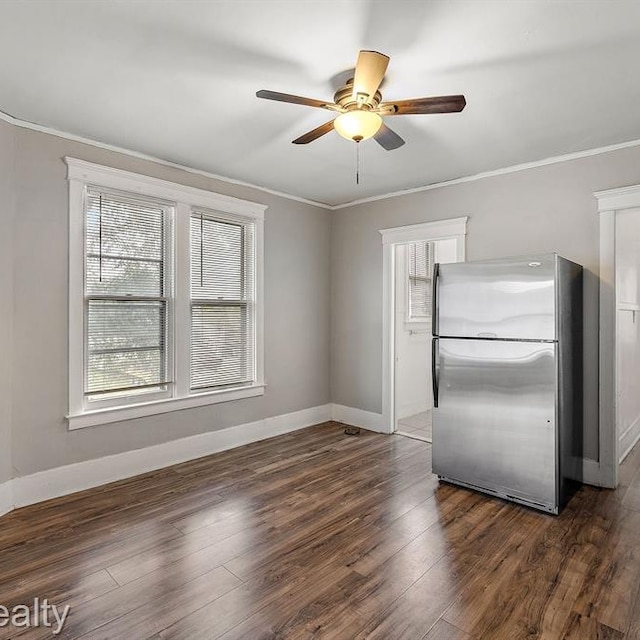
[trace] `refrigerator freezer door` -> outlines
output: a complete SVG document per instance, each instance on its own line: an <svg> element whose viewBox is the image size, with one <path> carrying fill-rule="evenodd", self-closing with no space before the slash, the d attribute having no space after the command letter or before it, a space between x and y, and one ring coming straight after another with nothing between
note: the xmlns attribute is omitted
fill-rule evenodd
<svg viewBox="0 0 640 640"><path fill-rule="evenodd" d="M557 504L556 431L555 427L556 343L546 343L444 339L438 339L438 407L433 409L433 471L446 479L484 489L507 498L522 500L552 512Z"/></svg>
<svg viewBox="0 0 640 640"><path fill-rule="evenodd" d="M549 254L533 258L485 261L439 265L436 281L436 313L434 323L434 335L450 337L475 337L513 339L556 340L555 311L555 275L556 255Z"/></svg>

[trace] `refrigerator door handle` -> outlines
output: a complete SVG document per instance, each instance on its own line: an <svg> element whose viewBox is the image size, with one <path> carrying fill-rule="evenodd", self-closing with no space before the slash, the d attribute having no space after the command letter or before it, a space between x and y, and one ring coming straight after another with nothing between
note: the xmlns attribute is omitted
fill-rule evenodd
<svg viewBox="0 0 640 640"><path fill-rule="evenodd" d="M438 304L438 281L440 270L440 263L435 263L433 271L433 280L432 303L432 335L437 336L439 332L438 321L438 311L439 313Z"/></svg>
<svg viewBox="0 0 640 640"><path fill-rule="evenodd" d="M439 384L439 339L436 337L432 337L432 381L433 403L434 408L438 408Z"/></svg>

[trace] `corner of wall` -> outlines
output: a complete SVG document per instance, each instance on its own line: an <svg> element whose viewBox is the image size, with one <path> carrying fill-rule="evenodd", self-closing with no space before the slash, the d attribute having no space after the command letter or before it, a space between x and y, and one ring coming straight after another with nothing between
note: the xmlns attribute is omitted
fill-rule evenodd
<svg viewBox="0 0 640 640"><path fill-rule="evenodd" d="M0 486L0 516L10 510L100 486L177 464L211 455L237 447L293 432L326 422L331 419L331 405L321 405L315 407L214 431L206 432L155 445L58 467L17 478Z"/></svg>
<svg viewBox="0 0 640 640"><path fill-rule="evenodd" d="M385 423L383 415L356 408L335 404L331 404L331 416L332 420L353 426L380 433L389 433L388 427Z"/></svg>
<svg viewBox="0 0 640 640"><path fill-rule="evenodd" d="M10 480L0 485L0 517L8 513L14 509L13 486L13 482L14 481Z"/></svg>
<svg viewBox="0 0 640 640"><path fill-rule="evenodd" d="M15 127L8 123L0 122L0 200L4 208L0 217L0 298L3 302L0 312L0 372L0 514L9 511L13 506L12 490L11 486L13 477L11 433L12 429L12 383L13 337L12 333L14 305L13 232L16 203L15 183L16 165L16 142Z"/></svg>

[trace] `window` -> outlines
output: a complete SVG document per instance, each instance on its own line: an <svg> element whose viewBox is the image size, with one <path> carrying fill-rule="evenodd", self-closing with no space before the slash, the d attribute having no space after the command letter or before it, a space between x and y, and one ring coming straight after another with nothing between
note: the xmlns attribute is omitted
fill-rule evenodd
<svg viewBox="0 0 640 640"><path fill-rule="evenodd" d="M70 218L69 425L71 429L223 401L264 394L262 328L262 226L265 206L68 158L70 192Z"/></svg>
<svg viewBox="0 0 640 640"><path fill-rule="evenodd" d="M169 328L172 301L169 245L169 220L174 208L170 205L90 187L86 190L85 207L85 318L84 347L85 359L84 394L88 403L106 401L111 403L138 401L141 394L158 393L166 394L172 381L170 361L171 343Z"/></svg>
<svg viewBox="0 0 640 640"><path fill-rule="evenodd" d="M407 246L408 278L408 321L425 321L431 317L432 293L433 251L433 242L414 242Z"/></svg>
<svg viewBox="0 0 640 640"><path fill-rule="evenodd" d="M252 383L254 378L253 361L253 236L251 224L217 217L213 214L197 209L191 216L191 341L190 390L195 391L223 386Z"/></svg>

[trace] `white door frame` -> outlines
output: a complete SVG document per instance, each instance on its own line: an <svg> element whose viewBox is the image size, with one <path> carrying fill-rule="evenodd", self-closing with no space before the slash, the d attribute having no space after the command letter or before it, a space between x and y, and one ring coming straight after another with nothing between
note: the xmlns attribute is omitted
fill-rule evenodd
<svg viewBox="0 0 640 640"><path fill-rule="evenodd" d="M383 246L383 324L382 419L383 433L394 433L395 396L395 246L416 242L449 239L457 239L457 261L464 261L466 249L465 245L467 216L456 218L380 230Z"/></svg>
<svg viewBox="0 0 640 640"><path fill-rule="evenodd" d="M617 349L617 330L616 253L616 214L623 211L640 207L640 185L593 193L597 200L600 223L599 356L599 455L600 485L614 489L618 483L618 462L619 458L617 425L618 421Z"/></svg>

